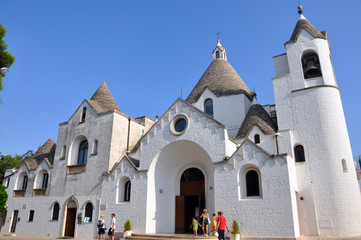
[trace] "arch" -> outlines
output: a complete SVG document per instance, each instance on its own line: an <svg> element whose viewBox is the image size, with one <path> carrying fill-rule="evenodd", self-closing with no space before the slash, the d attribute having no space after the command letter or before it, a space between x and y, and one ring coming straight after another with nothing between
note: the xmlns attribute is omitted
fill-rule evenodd
<svg viewBox="0 0 361 240"><path fill-rule="evenodd" d="M86 140L88 142L86 137L83 135L79 135L74 139L69 148L68 154L67 165L69 166L78 165L78 159L79 151L81 143L82 143ZM87 152L86 157L88 154Z"/></svg>
<svg viewBox="0 0 361 240"><path fill-rule="evenodd" d="M211 98L209 98L205 100L204 103L204 112L210 116L212 116L213 118L214 114L213 101Z"/></svg>
<svg viewBox="0 0 361 240"><path fill-rule="evenodd" d="M117 193L116 199L116 203L119 203L130 202L131 190L131 181L129 177L128 177L125 176L120 178L117 184L117 188L116 195Z"/></svg>
<svg viewBox="0 0 361 240"><path fill-rule="evenodd" d="M260 135L259 134L255 134L254 136L254 140L255 144L259 144L260 142Z"/></svg>
<svg viewBox="0 0 361 240"><path fill-rule="evenodd" d="M240 176L239 178L240 182L239 187L240 185L241 198L258 198L262 197L262 187L261 174L258 167L252 164L248 164L244 166L243 166L241 170L240 171Z"/></svg>
<svg viewBox="0 0 361 240"><path fill-rule="evenodd" d="M79 202L77 198L75 196L71 196L71 197L67 199L65 203L64 214L63 225L62 236L65 237L65 236L70 237L76 237L77 233L77 224L76 217L78 213L79 206Z"/></svg>
<svg viewBox="0 0 361 240"><path fill-rule="evenodd" d="M304 77L304 79L314 78L317 77L321 77L322 75L319 58L316 52L308 50L306 50L302 55L301 61Z"/></svg>
<svg viewBox="0 0 361 240"><path fill-rule="evenodd" d="M81 118L80 123L84 123L85 121L86 115L86 111L87 111L86 107L83 107L81 115Z"/></svg>
<svg viewBox="0 0 361 240"><path fill-rule="evenodd" d="M84 206L84 211L85 215L84 216L85 218L89 218L88 221L88 222L92 222L93 218L93 213L94 205L91 201L87 201Z"/></svg>
<svg viewBox="0 0 361 240"><path fill-rule="evenodd" d="M59 201L58 203L57 201L53 203L52 208L52 215L51 220L54 221L58 221L59 219L59 212L61 207L60 206Z"/></svg>
<svg viewBox="0 0 361 240"><path fill-rule="evenodd" d="M93 142L92 151L92 155L96 155L98 151L98 141L96 138Z"/></svg>
<svg viewBox="0 0 361 240"><path fill-rule="evenodd" d="M345 159L342 159L341 163L342 161L343 172L347 172L348 171L347 164Z"/></svg>
<svg viewBox="0 0 361 240"><path fill-rule="evenodd" d="M305 162L305 158L304 147L301 145L299 144L294 147L295 162Z"/></svg>
<svg viewBox="0 0 361 240"><path fill-rule="evenodd" d="M18 177L16 186L15 190L26 190L27 188L28 180L28 176L26 172L24 171L20 173Z"/></svg>
<svg viewBox="0 0 361 240"><path fill-rule="evenodd" d="M40 170L36 176L34 183L33 189L46 189L48 186L49 175L47 171L48 170L43 169L41 170Z"/></svg>

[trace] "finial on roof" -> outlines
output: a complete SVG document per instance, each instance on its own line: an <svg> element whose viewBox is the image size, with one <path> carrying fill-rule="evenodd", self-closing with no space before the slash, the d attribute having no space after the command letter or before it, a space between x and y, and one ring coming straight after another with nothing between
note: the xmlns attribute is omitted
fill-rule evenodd
<svg viewBox="0 0 361 240"><path fill-rule="evenodd" d="M298 12L301 16L303 12L302 5L298 5Z"/></svg>

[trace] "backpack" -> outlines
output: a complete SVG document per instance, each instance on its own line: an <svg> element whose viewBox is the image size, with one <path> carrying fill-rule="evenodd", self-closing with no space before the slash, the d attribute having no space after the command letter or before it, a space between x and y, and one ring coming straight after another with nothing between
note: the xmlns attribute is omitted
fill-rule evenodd
<svg viewBox="0 0 361 240"><path fill-rule="evenodd" d="M102 221L103 220L98 220L97 226L98 228L102 228L102 224L103 226Z"/></svg>

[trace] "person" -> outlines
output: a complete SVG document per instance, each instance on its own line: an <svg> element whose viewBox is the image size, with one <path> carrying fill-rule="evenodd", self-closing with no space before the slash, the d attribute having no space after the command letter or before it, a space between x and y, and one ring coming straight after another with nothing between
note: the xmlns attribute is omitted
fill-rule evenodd
<svg viewBox="0 0 361 240"><path fill-rule="evenodd" d="M216 231L217 229L217 225L216 214L214 213L211 222L212 220L212 230L210 234L210 236L215 236Z"/></svg>
<svg viewBox="0 0 361 240"><path fill-rule="evenodd" d="M113 212L111 215L110 228L108 232L108 234L111 240L114 240L114 234L116 221L115 219L115 215Z"/></svg>
<svg viewBox="0 0 361 240"><path fill-rule="evenodd" d="M203 236L206 236L207 238L208 234L208 225L210 222L209 218L209 214L207 213L207 209L204 209L202 215L201 214L200 218L203 218L202 223L203 227L202 225Z"/></svg>
<svg viewBox="0 0 361 240"><path fill-rule="evenodd" d="M101 214L97 224L98 230L98 237L99 235L98 239L100 240L101 239L101 235L102 235L102 239L105 240L105 236L106 224L104 219L104 215L102 214Z"/></svg>
<svg viewBox="0 0 361 240"><path fill-rule="evenodd" d="M225 229L226 227L229 234L229 229L228 227L226 218L223 216L223 212L221 211L220 210L219 214L217 226L218 232L218 239L221 240L225 240L225 236L224 233L225 233Z"/></svg>
<svg viewBox="0 0 361 240"><path fill-rule="evenodd" d="M193 225L194 237L195 237L199 236L197 234L198 229L198 225L203 226L194 218L192 218L192 223L190 227L191 229Z"/></svg>

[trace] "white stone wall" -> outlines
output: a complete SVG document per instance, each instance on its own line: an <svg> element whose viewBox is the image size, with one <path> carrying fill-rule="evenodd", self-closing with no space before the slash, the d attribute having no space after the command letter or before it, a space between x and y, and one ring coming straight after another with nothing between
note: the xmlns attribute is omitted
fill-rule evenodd
<svg viewBox="0 0 361 240"><path fill-rule="evenodd" d="M230 228L234 219L240 224L240 230L243 236L280 236L289 237L297 235L298 231L294 218L294 213L293 209L296 205L295 201L290 190L291 189L286 158L280 157L272 158L255 145L249 141L245 141L237 151L234 157L231 158L227 164L221 164L215 165L215 211L223 210L226 219ZM245 193L245 175L248 169L254 169L259 172L261 181L260 187L261 197L247 197Z"/></svg>
<svg viewBox="0 0 361 240"><path fill-rule="evenodd" d="M212 92L207 88L196 103L193 104L194 106L203 111L204 111L204 101L209 98L213 99L213 104L214 118L226 126L228 131L228 135L232 138L235 138L242 123L251 105L251 100L243 94L227 96L218 97Z"/></svg>

